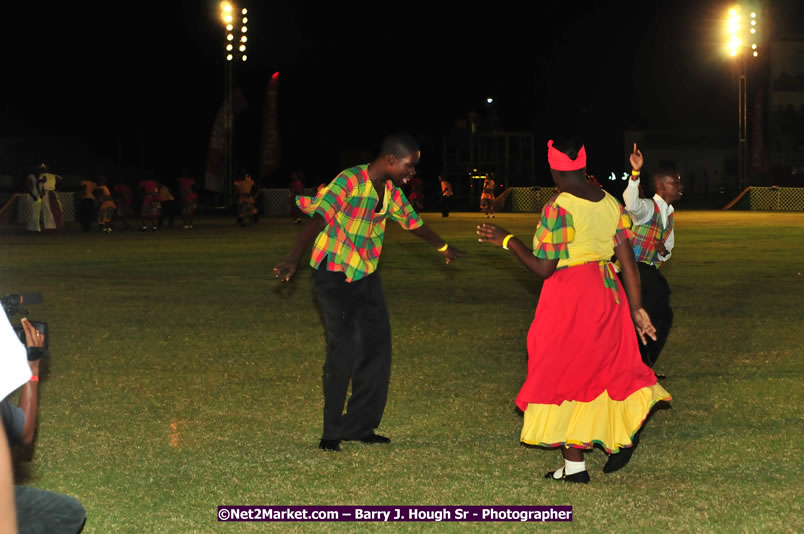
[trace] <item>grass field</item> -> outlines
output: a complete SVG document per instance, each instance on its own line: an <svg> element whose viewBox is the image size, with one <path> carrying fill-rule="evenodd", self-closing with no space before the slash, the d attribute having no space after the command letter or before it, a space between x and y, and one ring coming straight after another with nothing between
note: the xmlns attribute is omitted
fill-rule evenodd
<svg viewBox="0 0 804 534"><path fill-rule="evenodd" d="M673 290L675 325L657 368L668 376L663 385L673 394L672 408L656 411L628 468L607 476L600 471L606 457L599 451L586 455L592 482L584 487L542 481L543 473L560 465L559 452L522 448L518 442L521 421L512 404L526 372L525 338L542 284L505 251L476 241L473 227L483 220L479 214L425 215L426 222L469 255L448 267L432 248L390 223L381 265L394 338L394 358L389 401L379 432L394 439L390 447L346 443L341 453L323 453L316 448L321 431L323 335L306 266L288 288L270 279L270 268L284 256L299 229L286 219L265 219L255 227L239 228L229 218L200 220L193 231L127 232L28 236L17 228L2 230L2 294L41 290L47 301L30 309L32 318L51 323L49 374L42 383L39 440L32 462L23 465L24 483L77 496L89 512L85 532L437 531L732 532L802 532L802 370L804 343L804 213L684 212L676 217L676 249L664 272ZM291 505L573 505L574 522L541 526L510 523L253 523L223 524L215 519L218 504ZM495 221L528 240L535 228L536 215L500 214Z"/></svg>

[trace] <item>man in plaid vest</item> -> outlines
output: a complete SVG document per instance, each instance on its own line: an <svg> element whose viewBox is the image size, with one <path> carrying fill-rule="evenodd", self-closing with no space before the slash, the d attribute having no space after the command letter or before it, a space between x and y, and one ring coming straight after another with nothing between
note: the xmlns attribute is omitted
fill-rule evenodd
<svg viewBox="0 0 804 534"><path fill-rule="evenodd" d="M643 306L651 318L656 329L657 340L648 340L647 345L639 345L643 361L646 365L653 367L666 341L672 324L673 314L670 304L670 289L665 277L660 273L659 266L670 259L674 245L673 215L674 211L672 203L680 199L683 194L683 187L680 176L675 170L661 169L655 172L653 176L655 195L650 199L640 197L640 176L644 161L641 153L634 142L634 149L629 159L632 167L631 177L623 194L625 206L632 218L632 230L635 235L632 245L640 274Z"/></svg>
<svg viewBox="0 0 804 534"><path fill-rule="evenodd" d="M380 423L386 402L391 368L391 334L387 308L377 267L383 243L386 220L390 218L437 249L449 263L463 253L448 244L426 225L411 206L401 189L403 181L414 177L420 157L419 144L404 133L387 137L383 142L379 155L373 162L344 170L314 197L296 196L297 206L313 219L301 231L289 255L273 269L274 276L285 283L295 274L300 257L314 239L311 261L313 284L325 325L327 352L323 375L324 405L324 430L318 447L326 451L339 451L341 440L368 443L390 443L390 438L373 433ZM344 405L350 380L353 389L344 413Z"/></svg>

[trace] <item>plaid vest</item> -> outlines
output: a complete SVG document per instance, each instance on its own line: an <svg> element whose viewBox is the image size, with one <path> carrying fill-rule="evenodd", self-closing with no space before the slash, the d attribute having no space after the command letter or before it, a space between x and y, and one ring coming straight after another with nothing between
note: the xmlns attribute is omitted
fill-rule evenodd
<svg viewBox="0 0 804 534"><path fill-rule="evenodd" d="M654 243L658 240L665 242L673 228L673 213L668 215L666 228L662 229L661 216L658 205L654 199L653 203L654 211L650 220L643 224L639 225L633 225L632 230L635 236L632 242L636 261L653 265L658 267L662 262L658 257L658 253L654 247Z"/></svg>

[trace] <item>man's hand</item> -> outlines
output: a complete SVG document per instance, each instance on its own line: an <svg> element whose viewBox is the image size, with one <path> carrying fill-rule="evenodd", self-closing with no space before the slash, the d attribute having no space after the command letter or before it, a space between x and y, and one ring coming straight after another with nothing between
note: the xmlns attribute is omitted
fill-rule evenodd
<svg viewBox="0 0 804 534"><path fill-rule="evenodd" d="M636 142L634 142L633 151L630 156L629 159L633 171L640 172L643 166L644 162L643 156L641 152L638 148ZM638 179L638 174L636 177L632 175L630 179L634 180Z"/></svg>
<svg viewBox="0 0 804 534"><path fill-rule="evenodd" d="M289 282L297 270L298 262L298 258L293 258L289 256L275 267L273 268L273 276L282 282Z"/></svg>
<svg viewBox="0 0 804 534"><path fill-rule="evenodd" d="M647 345L647 340L646 336L651 338L652 340L656 341L656 329L652 323L648 314L643 308L631 311L632 319L636 327L637 332L641 340L643 345Z"/></svg>
<svg viewBox="0 0 804 534"><path fill-rule="evenodd" d="M498 227L494 225L485 223L477 226L477 234L479 237L478 241L483 242L488 242L501 247L505 237L511 233L506 230Z"/></svg>
<svg viewBox="0 0 804 534"><path fill-rule="evenodd" d="M446 250L440 253L445 257L446 264L450 264L453 261L458 257L465 256L465 252L457 248L452 246L448 246Z"/></svg>
<svg viewBox="0 0 804 534"><path fill-rule="evenodd" d="M45 336L32 325L26 318L22 318L21 321L26 339L26 346L29 348L42 348L45 344Z"/></svg>
<svg viewBox="0 0 804 534"><path fill-rule="evenodd" d="M662 239L657 239L655 243L655 249L661 256L665 257L668 255L668 251L665 245L664 241L660 240Z"/></svg>

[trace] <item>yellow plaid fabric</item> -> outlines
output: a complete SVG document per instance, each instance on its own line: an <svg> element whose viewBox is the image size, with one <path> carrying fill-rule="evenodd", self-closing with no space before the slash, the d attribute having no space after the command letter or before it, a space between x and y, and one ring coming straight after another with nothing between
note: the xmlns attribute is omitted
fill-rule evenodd
<svg viewBox="0 0 804 534"><path fill-rule="evenodd" d="M402 191L394 185L391 180L386 181L382 209L376 209L380 200L367 173L368 165L360 165L343 171L314 197L296 196L296 205L310 217L317 213L323 217L327 224L315 240L310 265L316 269L325 260L327 271L344 272L347 282L358 280L376 271L383 244L386 220L390 218L409 231L423 226L423 221L413 209Z"/></svg>

